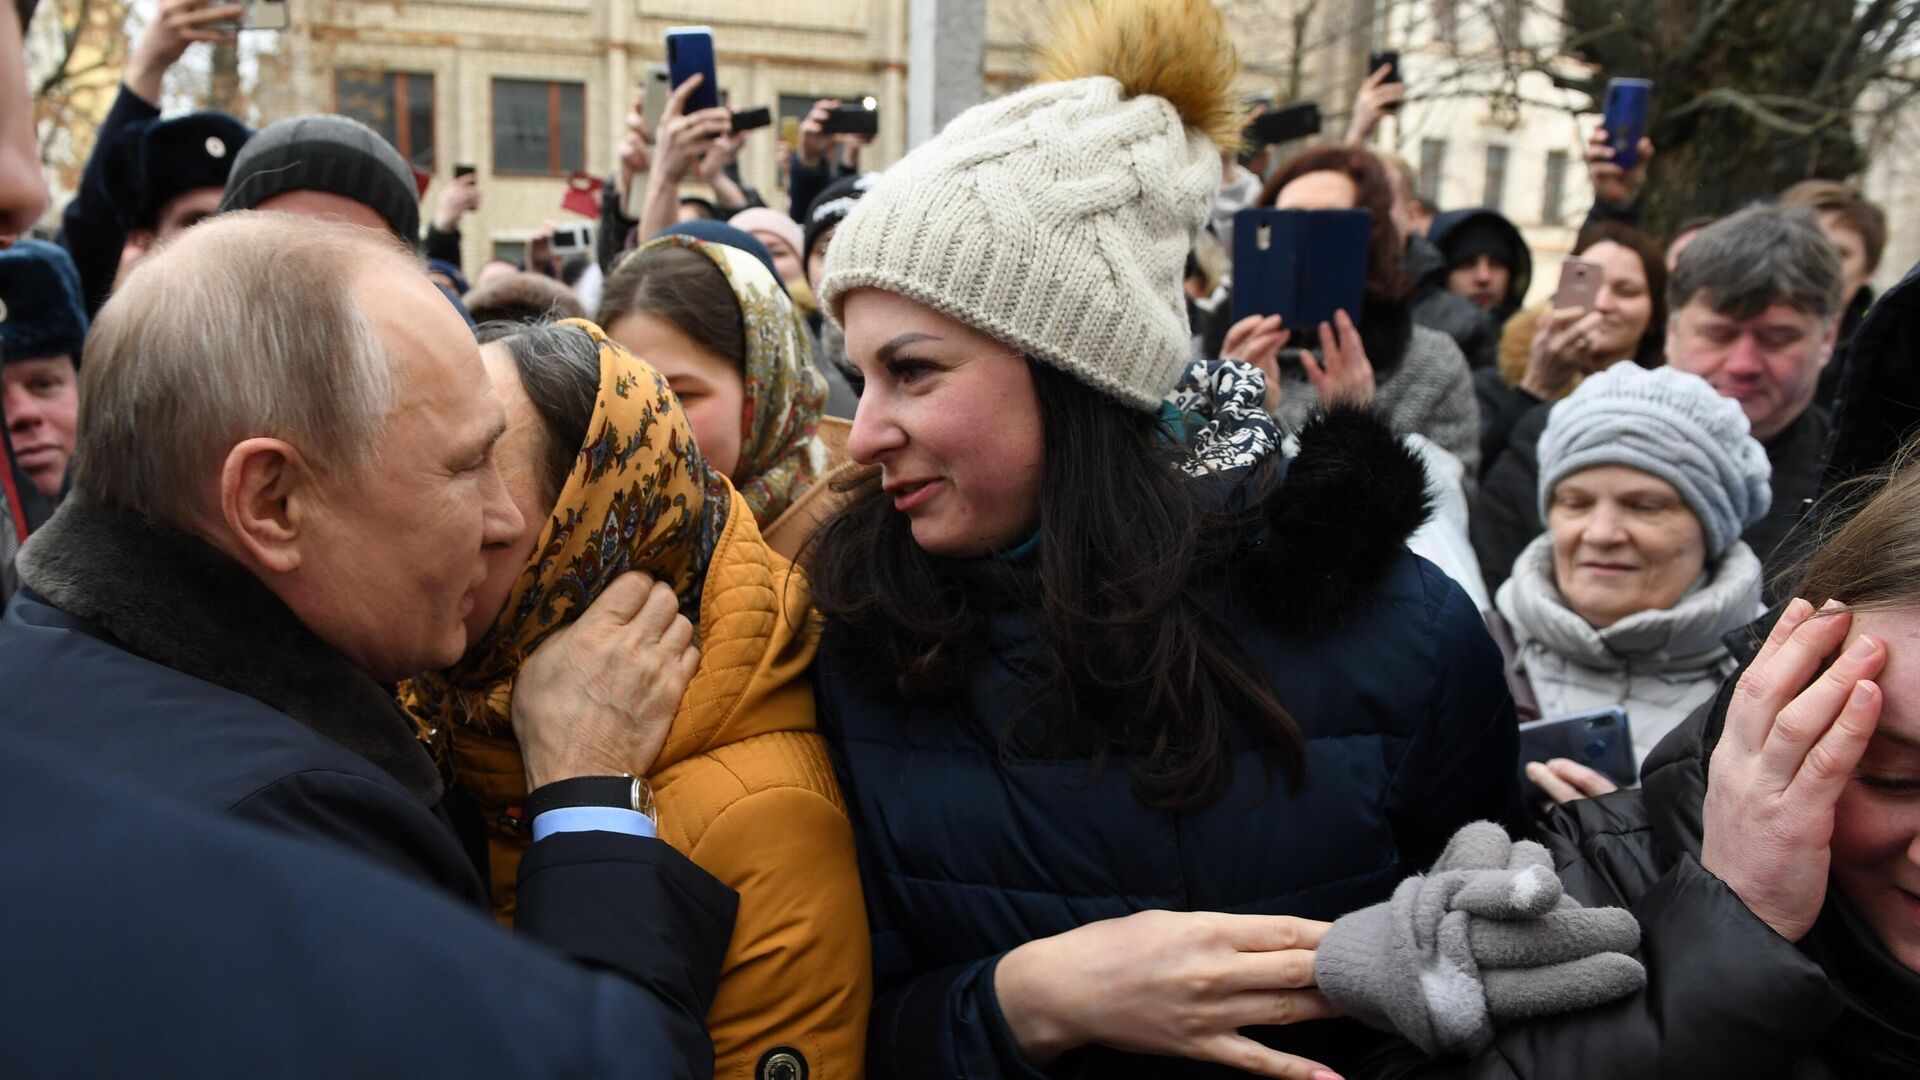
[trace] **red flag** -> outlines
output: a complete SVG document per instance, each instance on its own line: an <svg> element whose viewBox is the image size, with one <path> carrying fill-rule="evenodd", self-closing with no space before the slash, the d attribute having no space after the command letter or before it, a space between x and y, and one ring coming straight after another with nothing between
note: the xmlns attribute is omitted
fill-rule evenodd
<svg viewBox="0 0 1920 1080"><path fill-rule="evenodd" d="M417 187L417 195L423 198L433 179L432 174L417 167L410 167Z"/></svg>
<svg viewBox="0 0 1920 1080"><path fill-rule="evenodd" d="M600 215L600 198L605 183L583 172L576 172L569 175L567 189L561 201L561 208L596 220Z"/></svg>

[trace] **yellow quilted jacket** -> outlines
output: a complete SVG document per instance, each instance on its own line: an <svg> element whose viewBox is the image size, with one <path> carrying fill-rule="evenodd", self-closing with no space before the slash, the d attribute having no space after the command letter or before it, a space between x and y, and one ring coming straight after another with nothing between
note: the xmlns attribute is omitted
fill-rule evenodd
<svg viewBox="0 0 1920 1080"><path fill-rule="evenodd" d="M840 1080L861 1077L871 990L870 942L851 828L823 739L817 734L809 670L817 647L806 577L765 543L743 498L734 491L732 509L709 566L699 614L702 658L650 779L656 792L660 837L740 894L739 914L709 1019L717 1080ZM526 795L521 757L511 739L455 726L450 733L450 754L458 784L480 802L490 824L499 822ZM491 876L497 916L509 921L514 909L517 866L527 842L523 834L490 825Z"/></svg>

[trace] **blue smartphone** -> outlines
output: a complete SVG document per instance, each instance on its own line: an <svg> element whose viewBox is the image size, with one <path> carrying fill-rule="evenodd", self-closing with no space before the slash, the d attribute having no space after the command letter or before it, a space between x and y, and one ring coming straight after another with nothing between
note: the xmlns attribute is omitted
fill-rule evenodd
<svg viewBox="0 0 1920 1080"><path fill-rule="evenodd" d="M712 30L706 26L673 28L666 33L665 40L671 87L676 90L695 74L704 75L703 83L693 92L684 109L685 115L721 105L720 91L715 68L715 56Z"/></svg>
<svg viewBox="0 0 1920 1080"><path fill-rule="evenodd" d="M1317 326L1323 322L1332 323L1336 311L1344 310L1357 325L1362 318L1371 221L1366 210L1283 210L1257 208L1240 211L1234 220L1234 320L1254 315L1280 315L1284 326L1294 329L1293 345L1304 348L1317 341Z"/></svg>
<svg viewBox="0 0 1920 1080"><path fill-rule="evenodd" d="M1525 765L1531 762L1545 762L1554 758L1566 758L1594 769L1621 786L1629 786L1637 781L1634 751L1627 713L1623 708L1616 706L1560 718L1533 721L1519 724L1521 782L1529 799L1535 802L1549 797L1525 776Z"/></svg>
<svg viewBox="0 0 1920 1080"><path fill-rule="evenodd" d="M1639 162L1638 145L1645 134L1653 83L1649 80L1634 78L1614 78L1609 80L1605 100L1603 125L1608 134L1608 140L1615 153L1614 163L1627 170L1635 168Z"/></svg>

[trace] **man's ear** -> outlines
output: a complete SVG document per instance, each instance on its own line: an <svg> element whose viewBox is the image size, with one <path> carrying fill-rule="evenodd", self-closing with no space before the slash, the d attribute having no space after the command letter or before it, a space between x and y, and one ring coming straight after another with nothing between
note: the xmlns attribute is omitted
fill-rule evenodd
<svg viewBox="0 0 1920 1080"><path fill-rule="evenodd" d="M1817 369L1823 370L1831 363L1837 344L1840 325L1845 317L1844 311L1827 321L1823 338L1820 347Z"/></svg>
<svg viewBox="0 0 1920 1080"><path fill-rule="evenodd" d="M300 568L304 527L310 527L317 489L313 473L296 447L280 439L257 437L240 442L230 449L221 467L219 496L221 513L232 542L246 558L268 572L287 573Z"/></svg>

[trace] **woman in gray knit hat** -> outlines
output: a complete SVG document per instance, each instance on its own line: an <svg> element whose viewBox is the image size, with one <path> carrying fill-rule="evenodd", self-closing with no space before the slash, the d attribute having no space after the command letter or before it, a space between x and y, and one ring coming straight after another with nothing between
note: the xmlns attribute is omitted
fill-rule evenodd
<svg viewBox="0 0 1920 1080"><path fill-rule="evenodd" d="M870 475L803 554L825 622L816 669L817 707L855 827L873 931L876 982L866 1072L877 1077L1321 1077L1359 1061L1381 1037L1333 1012L1313 986L1313 949L1329 920L1387 899L1402 877L1432 865L1456 830L1476 819L1518 820L1517 737L1496 650L1466 594L1403 544L1424 517L1424 471L1387 426L1365 410L1340 408L1302 426L1299 453L1284 460L1258 372L1238 363L1190 364L1183 272L1220 182L1222 149L1238 137L1236 61L1222 18L1206 0L1089 0L1066 4L1036 85L969 110L879 179L835 231L819 295L864 383L847 450Z"/></svg>
<svg viewBox="0 0 1920 1080"><path fill-rule="evenodd" d="M1540 717L1555 718L1615 705L1626 709L1637 764L1696 707L1708 700L1736 665L1722 639L1761 614L1762 566L1739 534L1768 510L1770 465L1736 401L1719 396L1703 379L1677 371L1622 364L1592 376L1554 408L1539 445L1541 511L1549 529L1523 552L1495 602L1513 634L1515 692L1525 714L1530 697ZM1559 801L1613 790L1606 778L1574 762L1529 763L1527 774Z"/></svg>

